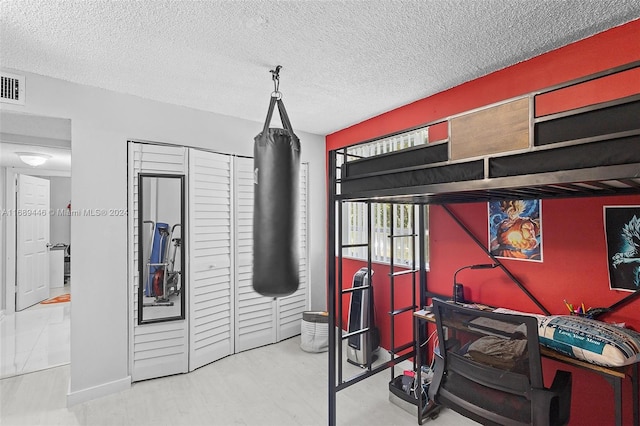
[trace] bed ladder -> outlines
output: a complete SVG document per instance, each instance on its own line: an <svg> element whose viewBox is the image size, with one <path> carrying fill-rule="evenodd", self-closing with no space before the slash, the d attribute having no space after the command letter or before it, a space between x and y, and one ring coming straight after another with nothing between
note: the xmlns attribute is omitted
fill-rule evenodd
<svg viewBox="0 0 640 426"><path fill-rule="evenodd" d="M328 236L328 253L327 260L328 282L329 337L328 394L328 422L329 426L336 426L336 397L338 392L371 376L390 368L393 374L394 366L414 356L413 346L413 342L398 347L394 345L395 336L392 328L391 346L390 350L392 354L390 360L372 365L372 356L368 357L367 364L360 373L347 379L343 377L343 348L342 341L352 336L371 332L369 326L340 336L336 333L342 333L343 303L343 295L355 291L371 291L373 287L369 285L356 290L343 288L343 250L356 247L367 247L367 267L371 275L372 267L372 235L371 200L359 200L368 206L367 241L354 244L343 244L343 203L347 201L339 196L340 175L341 169L337 157L341 155L344 159L348 156L346 147L330 153L328 170L330 183L328 206L328 228L338 232L330 232ZM425 252L424 236L425 218L424 209L420 209L418 219L418 242L420 254ZM420 261L420 303L424 305L426 292L426 277L425 262ZM392 324L396 315L415 310L415 272L412 282L412 301L413 309L407 308L390 310ZM395 287L394 278L407 272L395 272L391 265L391 288ZM413 273L417 269L415 263L415 241L414 239L413 254ZM416 224L414 219L412 233L416 235ZM406 236L393 236L390 241L396 238L406 238ZM395 303L393 295L391 302ZM373 339L368 339L369 345Z"/></svg>
<svg viewBox="0 0 640 426"><path fill-rule="evenodd" d="M366 365L360 365L367 370L371 372L373 360L373 349L372 345L373 337L371 334L376 330L370 325L374 322L370 315L374 315L373 308L373 287L371 283L373 278L371 263L372 254L371 247L372 234L371 213L371 203L366 201L367 215L369 219L367 225L367 238L365 242L348 243L344 244L342 236L342 221L339 221L338 234L338 248L340 252L338 266L339 276L342 277L342 260L343 250L354 248L367 248L367 269L368 279L365 285L357 286L359 287L342 288L342 280L340 280L338 304L339 321L342 321L343 305L343 296L350 293L353 298L353 293L358 292L367 292L368 296L366 298L368 305L366 308L370 314L369 318L368 325L354 330L350 330L350 324L347 324L347 333L342 333L341 337L337 340L338 346L337 354L342 361L341 353L343 353L342 342L354 336L359 336L366 333L370 334L366 340L368 347L360 349L366 353ZM342 370L342 362L338 362L338 378L339 383L343 383ZM342 210L343 204L341 201L338 206L338 217L342 217ZM361 301L365 300L364 293L361 298Z"/></svg>
<svg viewBox="0 0 640 426"><path fill-rule="evenodd" d="M416 238L418 234L416 231L415 208L412 208L409 217L412 225L410 234L394 234L395 222L395 213L397 205L393 204L391 205L389 242L390 254L389 265L390 299L390 311L388 312L390 321L390 342L389 354L392 361L398 355L410 349L414 349L414 340L396 346L395 325L395 318L399 315L409 313L413 315L417 307L416 302L416 273L421 272L416 266ZM395 267L395 241L399 239L405 239L410 237L412 240L411 248L412 260L410 269L405 269L396 272ZM395 293L396 288L396 277L411 274L411 304L396 309ZM391 369L391 382L395 377L395 369ZM413 366L415 372L417 363L414 357ZM401 283L404 289L410 283ZM412 317L410 317L410 324L412 324Z"/></svg>

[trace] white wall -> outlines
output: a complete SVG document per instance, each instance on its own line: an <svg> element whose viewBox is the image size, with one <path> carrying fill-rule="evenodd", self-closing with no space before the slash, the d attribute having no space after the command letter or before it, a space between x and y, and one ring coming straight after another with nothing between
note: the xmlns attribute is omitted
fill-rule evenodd
<svg viewBox="0 0 640 426"><path fill-rule="evenodd" d="M156 188L156 193L151 196L157 204L156 212L157 216L154 220L157 222L164 222L169 224L170 228L177 224L181 224L181 206L180 201L181 193L180 180L167 178L164 179L160 178ZM184 199L184 203L186 203L186 194L183 194Z"/></svg>
<svg viewBox="0 0 640 426"><path fill-rule="evenodd" d="M3 187L4 197L4 208L7 213L2 219L3 225L3 265L1 285L3 296L3 308L5 314L15 313L15 249L10 247L15 247L16 229L16 217L15 213L16 205L16 175L11 168L5 167L2 170L4 183Z"/></svg>
<svg viewBox="0 0 640 426"><path fill-rule="evenodd" d="M2 104L0 109L72 119L72 194L73 209L127 209L127 141L132 139L162 142L211 149L226 153L251 156L254 138L263 124L152 101L15 70L6 70L26 76L26 106ZM129 384L128 352L127 218L123 216L80 216L71 217L71 242L73 249L72 275L74 280L71 309L71 355L69 404L123 389ZM312 306L318 309L325 307L325 248L326 241L325 160L324 137L298 132L302 146L302 161L309 162L310 180L310 279ZM295 110L289 112L295 129ZM265 86L265 106L270 92Z"/></svg>
<svg viewBox="0 0 640 426"><path fill-rule="evenodd" d="M6 271L5 264L5 255L4 251L6 234L5 228L6 224L6 217L3 213L5 209L5 174L6 172L4 167L0 167L0 280L4 283L0 287L0 320L3 316L6 308L6 302L5 275Z"/></svg>

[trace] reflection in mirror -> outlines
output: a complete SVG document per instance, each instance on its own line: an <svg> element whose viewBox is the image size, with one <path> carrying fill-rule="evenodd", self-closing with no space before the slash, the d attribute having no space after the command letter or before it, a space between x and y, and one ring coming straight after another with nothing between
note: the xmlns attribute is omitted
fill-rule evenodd
<svg viewBox="0 0 640 426"><path fill-rule="evenodd" d="M184 176L176 175L140 174L138 182L138 203L139 215L138 219L139 239L138 243L139 251L138 324L173 320L185 318L184 271L184 252L185 246L183 225L184 221Z"/></svg>

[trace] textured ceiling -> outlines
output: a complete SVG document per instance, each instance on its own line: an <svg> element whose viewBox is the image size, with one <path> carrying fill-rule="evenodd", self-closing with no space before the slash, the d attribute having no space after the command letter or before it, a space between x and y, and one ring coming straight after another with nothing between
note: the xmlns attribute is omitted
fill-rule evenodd
<svg viewBox="0 0 640 426"><path fill-rule="evenodd" d="M279 85L295 129L325 135L402 105L640 17L639 0L474 0L355 1L20 1L0 0L2 17L0 31L0 65L4 68L26 71L152 99L262 122L273 86L269 72L277 63L283 66Z"/></svg>

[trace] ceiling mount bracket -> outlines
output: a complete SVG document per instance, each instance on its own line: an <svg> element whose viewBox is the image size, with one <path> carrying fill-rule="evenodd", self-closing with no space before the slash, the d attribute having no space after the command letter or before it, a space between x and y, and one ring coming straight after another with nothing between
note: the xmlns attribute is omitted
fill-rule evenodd
<svg viewBox="0 0 640 426"><path fill-rule="evenodd" d="M281 65L277 65L274 69L270 70L271 75L272 73L272 78L274 85L274 90L271 95L271 96L279 99L283 96L279 90L279 74L280 70L282 67Z"/></svg>

